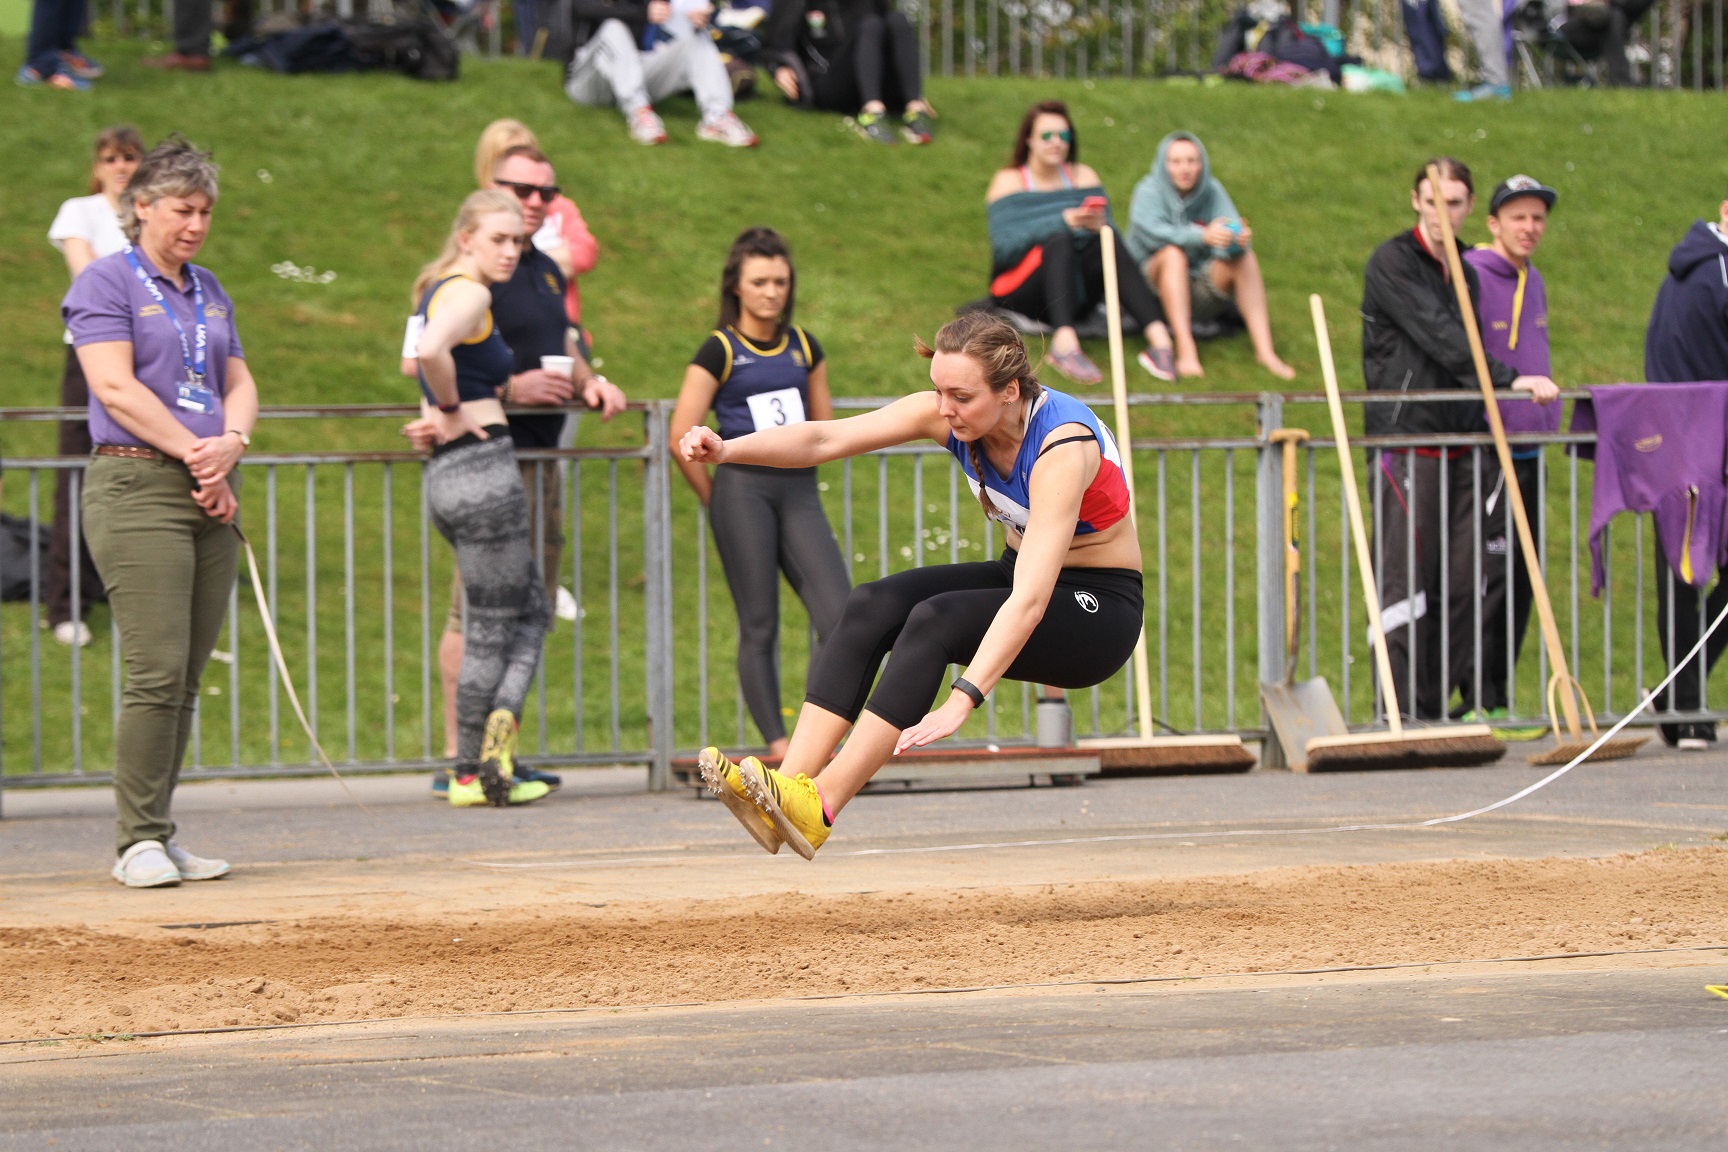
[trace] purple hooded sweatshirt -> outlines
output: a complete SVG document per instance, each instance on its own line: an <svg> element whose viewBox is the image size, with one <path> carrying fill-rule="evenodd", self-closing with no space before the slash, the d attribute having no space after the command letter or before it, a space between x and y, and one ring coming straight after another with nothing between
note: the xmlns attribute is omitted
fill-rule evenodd
<svg viewBox="0 0 1728 1152"><path fill-rule="evenodd" d="M1529 263L1523 271L1487 245L1466 252L1464 258L1476 269L1480 286L1479 315L1484 345L1488 355L1514 369L1520 375L1551 376L1545 284L1538 270ZM1521 397L1500 403L1501 417L1508 433L1550 433L1559 431L1563 404L1540 405ZM1512 449L1515 459L1540 456L1540 447L1527 445Z"/></svg>
<svg viewBox="0 0 1728 1152"><path fill-rule="evenodd" d="M1593 386L1574 409L1571 431L1597 433L1590 531L1592 596L1599 595L1604 579L1601 537L1611 517L1621 511L1652 512L1666 563L1682 581L1704 588L1725 557L1724 513L1728 510L1728 489L1723 478L1728 446L1728 382L1702 383ZM1588 458L1592 449L1582 446L1579 454Z"/></svg>

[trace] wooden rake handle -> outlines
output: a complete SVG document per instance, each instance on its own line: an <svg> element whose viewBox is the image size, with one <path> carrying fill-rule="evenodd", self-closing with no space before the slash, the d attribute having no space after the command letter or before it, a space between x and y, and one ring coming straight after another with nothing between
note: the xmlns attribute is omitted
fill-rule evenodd
<svg viewBox="0 0 1728 1152"><path fill-rule="evenodd" d="M1426 173L1441 226L1447 264L1457 297L1505 486L1521 550L1532 587L1533 601L1539 616L1544 644L1554 674L1549 687L1551 694L1558 680L1567 690L1559 696L1571 740L1581 739L1578 705L1583 693L1569 670L1512 459L1499 407L1489 372L1475 312L1442 193L1439 166L1430 163Z"/></svg>

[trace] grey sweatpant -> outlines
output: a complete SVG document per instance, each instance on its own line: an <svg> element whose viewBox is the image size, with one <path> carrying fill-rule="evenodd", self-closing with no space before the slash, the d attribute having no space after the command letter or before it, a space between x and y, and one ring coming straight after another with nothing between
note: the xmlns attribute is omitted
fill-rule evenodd
<svg viewBox="0 0 1728 1152"><path fill-rule="evenodd" d="M715 117L733 108L733 88L715 42L705 34L692 35L661 45L651 52L640 52L626 24L615 19L604 21L572 60L564 91L576 103L597 106L614 104L627 116L646 105L682 91L692 91L704 118Z"/></svg>
<svg viewBox="0 0 1728 1152"><path fill-rule="evenodd" d="M716 468L710 507L711 523L739 622L738 674L742 696L765 742L785 737L778 670L779 572L784 571L793 589L804 604L821 645L839 621L850 593L850 580L834 534L819 499L815 469L793 470L722 464Z"/></svg>
<svg viewBox="0 0 1728 1152"><path fill-rule="evenodd" d="M1480 62L1479 83L1503 87L1509 84L1502 5L1501 0L1459 0L1460 17Z"/></svg>
<svg viewBox="0 0 1728 1152"><path fill-rule="evenodd" d="M462 664L457 688L458 765L474 765L479 759L487 716L495 709L504 708L519 718L538 665L550 613L532 543L527 500L509 437L495 434L491 439L442 452L427 463L425 477L430 516L437 529L451 543L467 594L468 608Z"/></svg>

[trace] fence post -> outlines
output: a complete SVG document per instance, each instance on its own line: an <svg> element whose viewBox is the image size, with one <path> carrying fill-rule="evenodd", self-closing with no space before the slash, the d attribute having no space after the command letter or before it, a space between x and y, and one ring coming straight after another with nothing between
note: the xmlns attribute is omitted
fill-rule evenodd
<svg viewBox="0 0 1728 1152"><path fill-rule="evenodd" d="M674 741L671 623L670 494L667 471L670 402L655 401L646 413L648 456L644 463L644 536L646 635L645 666L650 749L649 791L666 791L670 782L670 764Z"/></svg>
<svg viewBox="0 0 1728 1152"><path fill-rule="evenodd" d="M1264 392L1257 403L1257 435L1260 441L1256 474L1257 639L1259 680L1263 682L1279 681L1285 677L1285 630L1282 473L1280 447L1267 439L1272 431L1282 426L1282 395ZM1288 764L1261 704L1261 725L1268 732L1261 742L1260 765L1266 769L1284 769Z"/></svg>

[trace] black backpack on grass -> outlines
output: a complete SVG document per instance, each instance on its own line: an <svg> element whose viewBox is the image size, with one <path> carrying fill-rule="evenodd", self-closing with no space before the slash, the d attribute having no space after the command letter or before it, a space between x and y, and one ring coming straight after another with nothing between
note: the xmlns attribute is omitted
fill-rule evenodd
<svg viewBox="0 0 1728 1152"><path fill-rule="evenodd" d="M459 52L457 46L430 17L419 15L390 22L354 21L347 26L348 37L360 68L398 71L412 78L431 81L454 81L459 75Z"/></svg>

